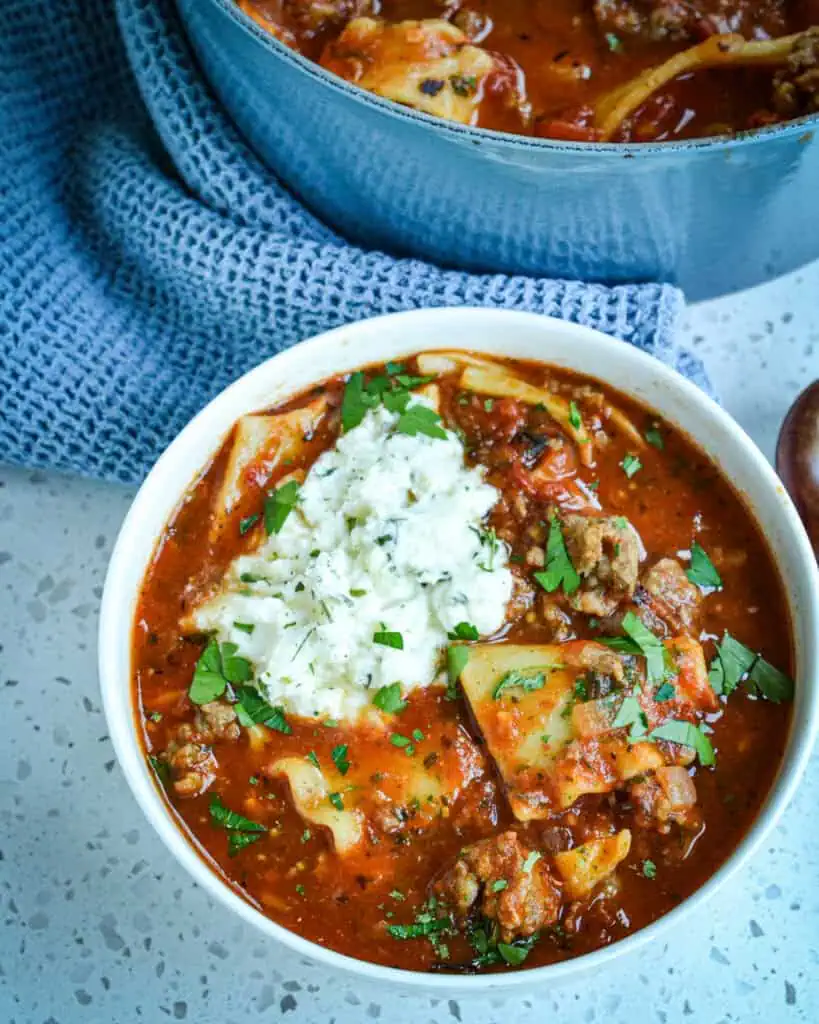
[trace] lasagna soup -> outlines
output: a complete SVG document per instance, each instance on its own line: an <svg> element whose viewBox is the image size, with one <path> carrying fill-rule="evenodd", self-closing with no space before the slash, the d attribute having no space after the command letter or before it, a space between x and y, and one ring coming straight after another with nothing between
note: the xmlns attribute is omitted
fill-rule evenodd
<svg viewBox="0 0 819 1024"><path fill-rule="evenodd" d="M264 30L342 78L384 98L451 121L525 135L580 141L655 141L725 134L819 112L819 0L237 0L238 6Z"/></svg>
<svg viewBox="0 0 819 1024"><path fill-rule="evenodd" d="M280 406L242 417L168 524L141 590L133 635L133 680L145 752L181 827L214 869L261 912L307 939L352 957L415 971L511 970L559 961L612 943L661 916L698 888L733 851L752 822L776 774L787 737L793 692L790 626L780 580L756 524L719 469L668 423L600 382L546 366L456 351L433 351L329 380Z"/></svg>

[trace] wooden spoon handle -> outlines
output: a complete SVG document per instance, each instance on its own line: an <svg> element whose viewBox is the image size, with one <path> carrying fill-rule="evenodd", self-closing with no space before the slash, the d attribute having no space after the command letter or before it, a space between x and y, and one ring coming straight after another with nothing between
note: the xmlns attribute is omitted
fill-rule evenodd
<svg viewBox="0 0 819 1024"><path fill-rule="evenodd" d="M790 494L803 521L817 557L819 560L819 379L801 393L791 407L783 423L777 443L776 460L777 471Z"/></svg>

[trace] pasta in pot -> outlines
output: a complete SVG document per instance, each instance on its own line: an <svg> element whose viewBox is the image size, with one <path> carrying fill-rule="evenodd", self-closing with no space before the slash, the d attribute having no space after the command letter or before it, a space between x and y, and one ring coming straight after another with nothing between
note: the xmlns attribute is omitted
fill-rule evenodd
<svg viewBox="0 0 819 1024"><path fill-rule="evenodd" d="M243 416L169 523L140 592L133 635L133 684L148 757L163 791L199 849L241 893L272 918L315 942L361 959L417 970L508 970L560 961L617 940L668 911L712 874L741 841L776 775L790 721L792 650L782 586L757 526L718 469L671 426L604 384L553 367L440 350L331 379L279 407Z"/></svg>

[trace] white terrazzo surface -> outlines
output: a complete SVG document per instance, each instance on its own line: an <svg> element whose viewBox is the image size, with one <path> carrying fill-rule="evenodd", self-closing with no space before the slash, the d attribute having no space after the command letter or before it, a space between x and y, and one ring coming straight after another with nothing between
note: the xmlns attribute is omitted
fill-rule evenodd
<svg viewBox="0 0 819 1024"><path fill-rule="evenodd" d="M613 1024L819 1021L819 822L812 786L819 786L819 755L815 756L799 794L768 844L741 877L728 884L716 898L660 943L574 984L515 999L439 1001L361 986L313 967L231 919L188 880L144 822L117 768L100 709L95 660L97 613L106 562L131 495L124 489L0 467L0 918L0 1024L57 1024L181 1020L220 1024L266 1019L345 1024L380 1019L395 1024L453 1021L582 1024ZM771 457L779 421L800 387L819 375L819 268L818 264L762 288L692 308L684 324L685 338L704 359L725 404Z"/></svg>

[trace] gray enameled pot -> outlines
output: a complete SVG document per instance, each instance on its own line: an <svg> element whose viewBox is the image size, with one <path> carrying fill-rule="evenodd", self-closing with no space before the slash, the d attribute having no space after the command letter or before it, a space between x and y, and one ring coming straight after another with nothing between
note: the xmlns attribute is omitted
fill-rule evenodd
<svg viewBox="0 0 819 1024"><path fill-rule="evenodd" d="M176 0L191 41L212 86L257 154L323 219L354 242L402 255L415 255L458 268L614 282L652 280L678 282L693 300L735 290L781 274L819 255L819 120L816 116L732 138L635 146L553 142L468 128L426 116L371 95L331 75L274 40L227 0Z"/></svg>

